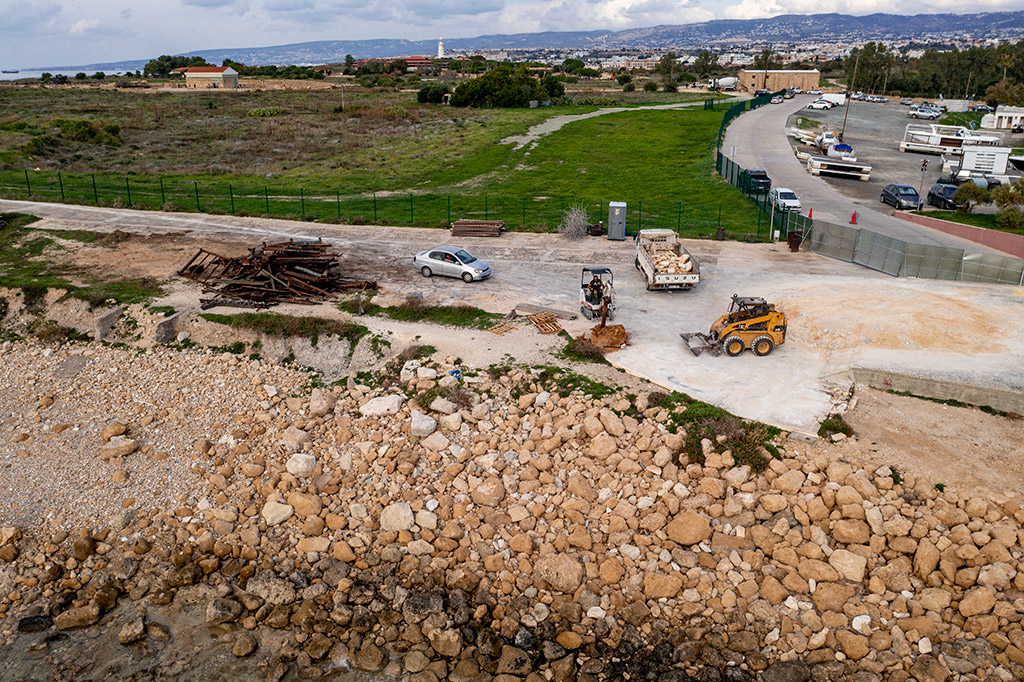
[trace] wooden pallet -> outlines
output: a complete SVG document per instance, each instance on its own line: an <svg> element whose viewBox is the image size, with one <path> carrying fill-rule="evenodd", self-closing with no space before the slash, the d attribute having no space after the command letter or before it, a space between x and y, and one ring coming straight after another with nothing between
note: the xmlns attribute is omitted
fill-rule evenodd
<svg viewBox="0 0 1024 682"><path fill-rule="evenodd" d="M534 324L541 334L553 334L561 332L564 329L555 321L557 318L553 313L543 312L527 316L527 319Z"/></svg>
<svg viewBox="0 0 1024 682"><path fill-rule="evenodd" d="M454 236L467 237L498 237L505 228L505 222L502 220L479 220L459 219L452 223L451 228L451 233Z"/></svg>
<svg viewBox="0 0 1024 682"><path fill-rule="evenodd" d="M515 326L505 323L499 323L486 330L497 335L502 336L515 330L516 328Z"/></svg>

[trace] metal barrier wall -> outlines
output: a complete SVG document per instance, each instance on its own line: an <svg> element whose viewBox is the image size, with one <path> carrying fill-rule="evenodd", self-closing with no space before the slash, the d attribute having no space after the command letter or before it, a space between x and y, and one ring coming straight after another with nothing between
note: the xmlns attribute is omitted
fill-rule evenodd
<svg viewBox="0 0 1024 682"><path fill-rule="evenodd" d="M911 277L955 281L1024 285L1024 260L1011 256L974 252L961 249L908 242L867 230L811 220L810 225L804 229L802 244L806 250L867 267L896 277Z"/></svg>
<svg viewBox="0 0 1024 682"><path fill-rule="evenodd" d="M777 232L779 239L786 239L791 231L801 233L803 246L806 250L860 265L897 277L911 277L955 281L1024 285L1024 259L1006 255L988 254L960 249L914 243L859 228L816 221L803 215L773 211L766 192L755 192L741 182L742 167L720 151L726 125L745 110L746 103L739 103L726 113L720 132L716 166L721 176L739 189L760 207L757 234L764 228L770 236Z"/></svg>

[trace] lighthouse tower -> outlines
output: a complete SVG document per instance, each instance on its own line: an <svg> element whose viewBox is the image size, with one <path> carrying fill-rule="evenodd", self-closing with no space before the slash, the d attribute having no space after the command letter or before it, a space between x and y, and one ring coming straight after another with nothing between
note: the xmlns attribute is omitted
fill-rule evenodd
<svg viewBox="0 0 1024 682"><path fill-rule="evenodd" d="M445 56L443 39L439 39L438 43L437 56L438 59L443 59Z"/></svg>

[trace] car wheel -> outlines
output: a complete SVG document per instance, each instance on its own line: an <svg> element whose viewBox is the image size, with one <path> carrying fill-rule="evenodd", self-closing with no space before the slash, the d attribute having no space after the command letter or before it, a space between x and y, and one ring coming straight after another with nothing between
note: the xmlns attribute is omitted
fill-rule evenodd
<svg viewBox="0 0 1024 682"><path fill-rule="evenodd" d="M473 277L472 273L464 272L461 277L464 282L469 283L473 282Z"/></svg>
<svg viewBox="0 0 1024 682"><path fill-rule="evenodd" d="M734 357L740 355L745 350L743 339L734 335L727 338L723 341L723 347L727 355Z"/></svg>
<svg viewBox="0 0 1024 682"><path fill-rule="evenodd" d="M883 204L887 203L885 197L884 193L883 195L880 196L880 203L884 203Z"/></svg>
<svg viewBox="0 0 1024 682"><path fill-rule="evenodd" d="M420 269L421 273L424 277L430 277L432 276L432 272L430 268L426 266L424 266Z"/></svg>
<svg viewBox="0 0 1024 682"><path fill-rule="evenodd" d="M774 347L774 343L770 337L766 336L759 336L754 341L751 347L756 356L766 356L770 354Z"/></svg>

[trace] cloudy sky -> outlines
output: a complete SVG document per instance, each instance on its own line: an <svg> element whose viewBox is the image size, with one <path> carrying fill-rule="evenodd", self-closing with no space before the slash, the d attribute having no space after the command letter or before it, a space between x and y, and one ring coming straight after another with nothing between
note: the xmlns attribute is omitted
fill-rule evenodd
<svg viewBox="0 0 1024 682"><path fill-rule="evenodd" d="M469 37L482 34L556 30L614 29L705 21L716 18L754 18L789 13L841 12L855 14L983 11L1021 9L1021 0L975 0L967 7L959 0L141 0L0 0L0 68L71 65L146 58L203 49L262 46L318 40L345 40L383 38L432 39L439 37Z"/></svg>

